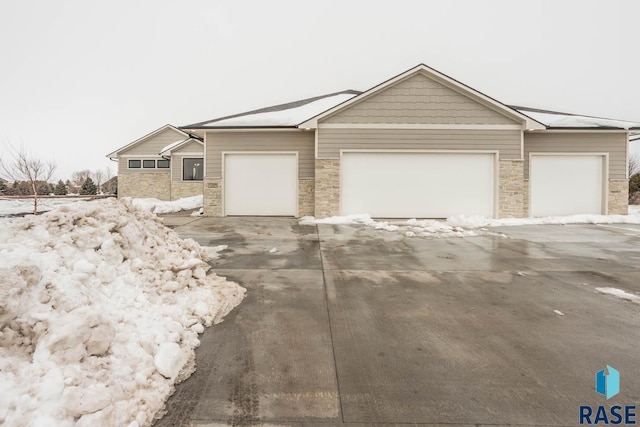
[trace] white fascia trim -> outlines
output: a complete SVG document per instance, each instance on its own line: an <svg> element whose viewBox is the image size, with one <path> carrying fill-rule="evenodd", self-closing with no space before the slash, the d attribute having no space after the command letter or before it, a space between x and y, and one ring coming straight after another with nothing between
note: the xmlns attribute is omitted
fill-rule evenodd
<svg viewBox="0 0 640 427"><path fill-rule="evenodd" d="M313 129L306 130L308 129L286 127L284 128L223 128L201 129L197 130L206 133L215 133L238 132L293 132L291 131L300 132L308 132Z"/></svg>
<svg viewBox="0 0 640 427"><path fill-rule="evenodd" d="M113 157L117 157L119 152L125 151L140 143L149 138L150 138L167 129L171 129L178 132L184 136L189 138L188 134L172 125L168 124L163 126L140 138L130 143L107 155L106 157L112 158Z"/></svg>
<svg viewBox="0 0 640 427"><path fill-rule="evenodd" d="M433 78L438 79L450 86L452 86L486 104L490 105L495 109L522 120L526 129L546 129L545 125L515 110L508 107L485 95L423 64L421 64L403 73L348 100L304 122L299 124L299 127L310 128L316 128L319 120L366 98L410 76L419 72L424 72Z"/></svg>
<svg viewBox="0 0 640 427"><path fill-rule="evenodd" d="M149 158L162 160L163 158L162 156L158 155L138 155L132 154L130 155L124 155L118 156L125 159L127 159L144 158L149 159Z"/></svg>
<svg viewBox="0 0 640 427"><path fill-rule="evenodd" d="M627 133L628 131L624 129L610 129L588 128L581 129L547 129L542 132L536 131L532 131L528 129L524 132L535 134L540 133Z"/></svg>
<svg viewBox="0 0 640 427"><path fill-rule="evenodd" d="M298 155L298 151L221 151L222 155L231 154L237 155L238 154L294 154Z"/></svg>
<svg viewBox="0 0 640 427"><path fill-rule="evenodd" d="M412 130L410 129L423 130L521 130L524 128L520 125L494 125L472 124L366 124L328 123L326 124L319 124L317 129L401 129Z"/></svg>
<svg viewBox="0 0 640 427"><path fill-rule="evenodd" d="M342 157L343 153L423 153L430 154L428 153L437 154L491 154L498 155L500 150L453 150L431 149L340 149L340 157Z"/></svg>

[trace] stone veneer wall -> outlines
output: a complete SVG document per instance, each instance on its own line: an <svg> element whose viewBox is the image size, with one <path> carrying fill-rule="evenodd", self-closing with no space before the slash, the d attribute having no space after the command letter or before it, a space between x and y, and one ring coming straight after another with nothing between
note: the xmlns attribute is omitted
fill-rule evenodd
<svg viewBox="0 0 640 427"><path fill-rule="evenodd" d="M337 159L317 159L315 162L315 217L321 218L339 215L340 211L340 161Z"/></svg>
<svg viewBox="0 0 640 427"><path fill-rule="evenodd" d="M621 214L625 215L628 214L629 185L628 180L610 180L608 187L609 191L608 198L608 214Z"/></svg>
<svg viewBox="0 0 640 427"><path fill-rule="evenodd" d="M298 179L298 217L307 216L313 216L315 211L315 183L314 179Z"/></svg>
<svg viewBox="0 0 640 427"><path fill-rule="evenodd" d="M222 197L223 191L221 178L205 178L204 183L204 216L210 216L219 217L223 216L222 203Z"/></svg>
<svg viewBox="0 0 640 427"><path fill-rule="evenodd" d="M118 175L118 197L131 197L154 198L162 200L170 200L170 175L167 173L152 173L123 173Z"/></svg>
<svg viewBox="0 0 640 427"><path fill-rule="evenodd" d="M518 218L526 216L527 212L525 209L525 199L524 164L524 160L501 160L499 163L499 218L511 217Z"/></svg>
<svg viewBox="0 0 640 427"><path fill-rule="evenodd" d="M176 200L181 198L190 197L203 194L203 181L176 181L171 183L171 200Z"/></svg>

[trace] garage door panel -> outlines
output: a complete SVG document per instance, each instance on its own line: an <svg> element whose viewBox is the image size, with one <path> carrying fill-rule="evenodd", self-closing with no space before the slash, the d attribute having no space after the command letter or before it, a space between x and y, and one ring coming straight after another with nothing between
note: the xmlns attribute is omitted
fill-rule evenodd
<svg viewBox="0 0 640 427"><path fill-rule="evenodd" d="M531 216L553 216L579 214L603 214L603 201L604 159L602 155L532 155L530 163Z"/></svg>
<svg viewBox="0 0 640 427"><path fill-rule="evenodd" d="M493 216L494 204L494 155L483 153L343 153L341 164L342 178L342 214L368 213L372 216L394 218L419 217L442 218L460 214L473 215Z"/></svg>
<svg viewBox="0 0 640 427"><path fill-rule="evenodd" d="M231 215L295 216L297 209L297 156L293 154L225 154L224 168L225 215Z"/></svg>

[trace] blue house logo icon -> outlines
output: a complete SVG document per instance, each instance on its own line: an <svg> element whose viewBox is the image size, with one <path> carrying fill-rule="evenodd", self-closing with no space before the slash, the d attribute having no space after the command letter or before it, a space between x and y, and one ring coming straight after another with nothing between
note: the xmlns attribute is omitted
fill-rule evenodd
<svg viewBox="0 0 640 427"><path fill-rule="evenodd" d="M603 370L596 372L596 392L606 397L607 400L613 397L619 393L620 389L620 376L619 372L615 369L608 365L607 365L606 369L608 372L608 374Z"/></svg>

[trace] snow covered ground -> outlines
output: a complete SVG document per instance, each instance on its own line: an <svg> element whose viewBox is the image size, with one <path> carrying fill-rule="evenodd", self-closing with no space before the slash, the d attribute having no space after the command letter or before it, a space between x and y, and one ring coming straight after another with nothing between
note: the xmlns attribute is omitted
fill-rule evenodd
<svg viewBox="0 0 640 427"><path fill-rule="evenodd" d="M203 204L203 195L180 199L173 201L163 201L153 198L136 198L132 199L134 205L138 206L151 211L157 214L163 214L195 209L202 208ZM28 198L20 199L0 199L0 217L28 214L33 213L33 199ZM88 200L85 198L46 198L38 199L38 212L41 213L49 211L58 207L71 204L79 201ZM201 210L193 213L198 215L201 214Z"/></svg>
<svg viewBox="0 0 640 427"><path fill-rule="evenodd" d="M442 238L447 237L470 237L479 235L496 234L495 230L490 230L486 227L496 227L530 225L559 224L578 224L582 223L599 224L640 224L640 206L632 204L629 208L629 215L580 215L534 218L514 218L494 219L477 216L455 216L442 221L438 220L422 220L412 219L405 221L377 221L365 214L332 217L321 219L317 219L313 217L304 217L300 219L300 224L361 224L375 229L401 233L408 238L417 236Z"/></svg>
<svg viewBox="0 0 640 427"><path fill-rule="evenodd" d="M33 199L28 198L20 199L4 199L0 198L0 216L8 216L13 215L28 214L33 212ZM87 199L82 198L66 198L38 198L38 212L46 212L61 206L66 205Z"/></svg>
<svg viewBox="0 0 640 427"><path fill-rule="evenodd" d="M194 348L199 344L198 335L205 327L218 322L244 298L245 289L214 274L207 275L206 254L194 240L182 240L150 211L138 208L129 200L106 199L68 204L46 214L6 220L0 230L0 426L148 426L160 412L175 383L189 376L194 371Z"/></svg>

